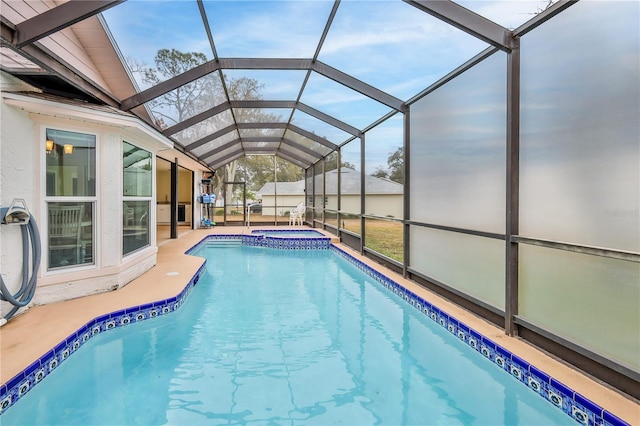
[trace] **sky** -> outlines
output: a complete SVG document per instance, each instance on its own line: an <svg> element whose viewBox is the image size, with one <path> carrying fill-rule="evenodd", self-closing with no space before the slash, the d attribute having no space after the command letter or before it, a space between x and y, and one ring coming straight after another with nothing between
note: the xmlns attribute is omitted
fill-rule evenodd
<svg viewBox="0 0 640 426"><path fill-rule="evenodd" d="M342 0L319 55L318 60L404 101L412 97L486 48L487 44L401 1L356 1ZM334 2L321 0L269 1L205 1L204 7L219 58L249 57L268 58L313 58ZM156 51L163 48L174 48L184 52L201 52L211 61L214 56L195 0L168 1L130 0L102 13L124 57L152 67ZM387 106L313 71L300 99L304 103L359 129L364 129L392 110ZM547 5L546 0L530 1L460 1L462 5L508 28L518 27ZM264 84L262 95L264 100L296 100L306 71L264 71L226 70L226 74L233 79L244 76L254 78ZM296 112L293 122L339 145L351 136L342 131ZM395 119L396 130L384 129L394 140L389 145L397 145L397 134L402 134L402 120ZM378 159L371 152L371 161L384 165L389 152L381 152ZM138 80L139 87L144 90L145 84ZM290 118L283 111L282 120Z"/></svg>

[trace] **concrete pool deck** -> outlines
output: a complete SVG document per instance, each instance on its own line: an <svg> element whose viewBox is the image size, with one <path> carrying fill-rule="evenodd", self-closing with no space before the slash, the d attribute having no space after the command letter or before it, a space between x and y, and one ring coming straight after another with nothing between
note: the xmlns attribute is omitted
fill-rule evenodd
<svg viewBox="0 0 640 426"><path fill-rule="evenodd" d="M0 385L5 383L86 323L99 316L125 308L172 297L180 293L204 262L203 258L186 255L186 251L210 234L249 234L254 230L274 227L217 227L183 233L178 239L164 242L159 248L156 266L121 289L110 292L47 305L36 306L11 320L0 329ZM640 406L639 402L593 379L554 357L549 356L521 339L506 336L502 330L458 306L368 259L340 243L334 235L327 234L343 250L407 288L447 313L548 374L630 424L640 424ZM276 229L297 229L280 227Z"/></svg>

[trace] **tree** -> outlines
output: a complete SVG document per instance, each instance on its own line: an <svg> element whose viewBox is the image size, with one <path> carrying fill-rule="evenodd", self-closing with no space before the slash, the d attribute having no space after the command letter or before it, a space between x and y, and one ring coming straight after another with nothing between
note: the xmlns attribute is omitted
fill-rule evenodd
<svg viewBox="0 0 640 426"><path fill-rule="evenodd" d="M388 173L386 169L381 166L378 166L371 175L372 176L379 178L388 178Z"/></svg>
<svg viewBox="0 0 640 426"><path fill-rule="evenodd" d="M375 170L370 175L375 177L387 179L403 184L404 182L404 147L400 147L388 156L387 161L387 170L382 166L377 166Z"/></svg>
<svg viewBox="0 0 640 426"><path fill-rule="evenodd" d="M204 106L214 102L221 103L222 97L221 83L212 73L201 78L184 85L149 102L149 106L155 116L174 124L178 123L200 112ZM184 53L174 49L160 49L157 53L155 59L156 68L148 68L138 63L134 65L142 74L142 78L144 83L154 86L164 81L183 73L207 62L207 58L204 54L196 52Z"/></svg>
<svg viewBox="0 0 640 426"><path fill-rule="evenodd" d="M337 153L335 152L328 155L327 158L325 166L325 171L330 171L336 169L337 169ZM345 168L356 169L355 165L349 162L345 161L341 161L340 164L340 168Z"/></svg>
<svg viewBox="0 0 640 426"><path fill-rule="evenodd" d="M226 97L218 73L212 73L182 86L147 103L147 107L151 110L160 128L168 126L164 123L175 124L226 101ZM154 86L160 83L194 68L207 62L205 54L194 52L184 52L174 49L162 49L157 52L155 59L155 67L149 67L131 58L126 59L133 74L138 74L146 85ZM176 139L186 145L229 125L228 115L220 114L190 127L175 135ZM230 98L236 100L260 100L263 85L254 79L242 77L237 79L225 78L226 88ZM217 170L213 183L216 196L221 197L224 181L234 181L238 165L237 161L233 161ZM257 121L278 121L279 117L263 113L258 109L245 108L234 110L236 122ZM206 161L206 153L203 153L201 158ZM251 168L249 163L244 170Z"/></svg>
<svg viewBox="0 0 640 426"><path fill-rule="evenodd" d="M389 171L388 178L393 181L400 183L404 183L404 147L399 147L396 151L389 156L387 162Z"/></svg>

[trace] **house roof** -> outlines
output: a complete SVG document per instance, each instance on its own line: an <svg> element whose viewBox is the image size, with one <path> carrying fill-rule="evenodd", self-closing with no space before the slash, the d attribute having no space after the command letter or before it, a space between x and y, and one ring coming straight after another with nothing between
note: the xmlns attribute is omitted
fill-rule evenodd
<svg viewBox="0 0 640 426"><path fill-rule="evenodd" d="M399 195L403 194L403 185L388 179L365 175L365 192L370 195ZM277 188L277 195L300 195L304 194L305 180L293 182L278 182L277 186L272 182L266 183L257 193L262 196L267 195L274 195ZM344 195L359 195L361 191L360 183L361 181L361 173L351 168L342 167L341 170L341 193ZM325 173L327 195L337 195L338 170L334 169Z"/></svg>
<svg viewBox="0 0 640 426"><path fill-rule="evenodd" d="M268 195L272 196L276 194L276 188L277 190L277 195L304 195L305 183L304 179L296 182L278 182L276 187L276 183L272 182L265 183L256 193L260 196Z"/></svg>

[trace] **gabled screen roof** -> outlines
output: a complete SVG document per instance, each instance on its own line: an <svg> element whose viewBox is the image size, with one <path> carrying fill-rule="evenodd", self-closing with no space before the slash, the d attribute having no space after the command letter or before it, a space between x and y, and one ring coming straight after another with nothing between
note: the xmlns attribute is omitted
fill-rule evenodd
<svg viewBox="0 0 640 426"><path fill-rule="evenodd" d="M136 91L118 98L87 83L84 90L98 101L138 114L147 111L153 124L184 151L213 169L244 155L255 153L277 155L306 168L369 128L382 117L404 111L407 102L459 66L487 49L512 49L513 29L549 5L549 1L410 1L223 1L191 0L175 1L97 0L90 2L63 3L47 11L50 3L40 3L42 11L26 13L16 3L3 0L2 19L16 28L3 24L3 40L12 50L1 49L13 68L39 69L37 45L97 14L131 78ZM71 80L71 76L60 74L60 79Z"/></svg>

